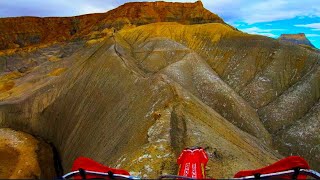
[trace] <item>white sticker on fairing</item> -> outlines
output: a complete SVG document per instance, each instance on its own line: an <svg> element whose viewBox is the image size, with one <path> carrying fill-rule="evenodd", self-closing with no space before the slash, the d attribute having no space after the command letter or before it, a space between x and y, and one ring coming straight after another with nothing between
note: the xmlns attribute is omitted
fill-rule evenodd
<svg viewBox="0 0 320 180"><path fill-rule="evenodd" d="M190 163L186 163L184 174L184 176L188 176L190 167Z"/></svg>
<svg viewBox="0 0 320 180"><path fill-rule="evenodd" d="M196 178L197 176L197 172L196 170L197 166L196 168L196 163L193 163L192 166L192 178Z"/></svg>

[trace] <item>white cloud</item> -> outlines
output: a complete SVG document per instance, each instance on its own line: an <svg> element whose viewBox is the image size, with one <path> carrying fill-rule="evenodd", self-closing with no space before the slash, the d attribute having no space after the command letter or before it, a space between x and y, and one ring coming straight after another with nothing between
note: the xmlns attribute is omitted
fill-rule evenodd
<svg viewBox="0 0 320 180"><path fill-rule="evenodd" d="M117 6L114 1L104 0L90 0L92 1L84 0L45 0L47 1L39 0L16 0L4 1L0 0L0 17L17 16L71 16L84 14L88 13L105 12Z"/></svg>
<svg viewBox="0 0 320 180"><path fill-rule="evenodd" d="M101 7L97 6L93 6L89 4L83 4L85 5L81 5L78 9L77 8L78 14L83 14L98 13L102 13L112 9L116 7L112 6Z"/></svg>
<svg viewBox="0 0 320 180"><path fill-rule="evenodd" d="M242 21L251 24L262 22L270 22L278 20L284 20L293 18L306 16L311 17L315 17L320 16L320 5L319 0L302 0L304 1L296 0L203 0L204 3L209 9L223 17L227 22Z"/></svg>
<svg viewBox="0 0 320 180"><path fill-rule="evenodd" d="M244 7L242 7L242 12L246 11L247 12L242 14L242 19L249 24L251 24L261 22L269 22L277 20L288 19L295 17L299 12L295 9L286 9L286 7L290 4L285 0L268 0L264 1L261 1L256 3L252 3L248 4L248 8Z"/></svg>
<svg viewBox="0 0 320 180"><path fill-rule="evenodd" d="M256 27L253 27L249 28L239 29L250 34L256 34L266 36L275 38L277 36L271 32L276 31L283 30L281 29L263 29Z"/></svg>
<svg viewBox="0 0 320 180"><path fill-rule="evenodd" d="M313 23L309 24L303 24L293 25L297 27L302 27L311 28L315 30L320 30L320 23Z"/></svg>
<svg viewBox="0 0 320 180"><path fill-rule="evenodd" d="M307 37L320 37L320 34L306 34Z"/></svg>
<svg viewBox="0 0 320 180"><path fill-rule="evenodd" d="M256 33L259 35L267 36L270 37L275 38L278 37L274 34L270 33Z"/></svg>
<svg viewBox="0 0 320 180"><path fill-rule="evenodd" d="M320 16L320 5L319 0L240 0L202 0L202 1L206 8L219 15L225 20L230 23L240 21L250 24L261 22L269 22L279 20L290 19L296 17L313 17ZM21 15L42 16L66 16L77 15L85 13L105 12L126 2L133 1L147 1L145 0L44 0L0 0L0 16L17 16ZM176 1L179 2L194 2L197 0L164 0L170 2ZM149 1L156 1L154 0L146 0Z"/></svg>

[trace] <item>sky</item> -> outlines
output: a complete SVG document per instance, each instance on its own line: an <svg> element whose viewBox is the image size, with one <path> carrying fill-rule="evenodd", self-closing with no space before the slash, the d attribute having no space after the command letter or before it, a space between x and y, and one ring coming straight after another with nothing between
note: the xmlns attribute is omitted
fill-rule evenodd
<svg viewBox="0 0 320 180"><path fill-rule="evenodd" d="M245 32L253 34L258 34L276 38L282 34L301 33L305 33L308 38L316 47L320 48L320 0L202 0L205 7L212 12L217 14L221 17L228 23ZM100 12L105 12L118 6L126 2L133 1L152 1L150 0L0 0L0 17L27 16L39 16L43 17L52 16L72 16L76 15ZM193 2L196 0L163 0L170 2L174 1L179 2Z"/></svg>

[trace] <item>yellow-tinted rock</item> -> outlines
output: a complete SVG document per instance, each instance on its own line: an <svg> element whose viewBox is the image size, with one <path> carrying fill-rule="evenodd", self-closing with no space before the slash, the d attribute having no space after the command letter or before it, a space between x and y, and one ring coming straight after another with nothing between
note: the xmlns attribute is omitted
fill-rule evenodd
<svg viewBox="0 0 320 180"><path fill-rule="evenodd" d="M55 169L54 171L53 157L52 152L49 145L46 144L25 133L16 131L9 129L0 129L0 178L5 179L9 178L12 179L23 179L46 178L50 178L54 177Z"/></svg>
<svg viewBox="0 0 320 180"><path fill-rule="evenodd" d="M47 75L51 76L58 76L67 70L65 69L67 68L59 68L54 70Z"/></svg>

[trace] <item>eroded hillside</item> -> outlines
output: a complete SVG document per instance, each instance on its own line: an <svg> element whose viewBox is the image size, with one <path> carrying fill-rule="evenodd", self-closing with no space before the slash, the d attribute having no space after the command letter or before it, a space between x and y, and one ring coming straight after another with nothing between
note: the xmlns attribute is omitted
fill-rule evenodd
<svg viewBox="0 0 320 180"><path fill-rule="evenodd" d="M293 154L300 155L307 159L313 168L319 170L319 119L320 82L319 69L320 54L314 50L296 45L286 44L270 38L242 33L227 25L218 17L204 9L201 4L165 3L167 11L160 11L163 3L136 3L126 4L105 14L122 17L131 18L129 26L102 26L98 29L86 28L86 38L60 43L42 45L2 51L0 56L4 71L1 75L0 105L0 127L8 127L38 136L54 144L59 151L64 169L68 172L74 159L79 156L87 156L107 165L128 169L134 175L154 178L161 174L177 174L176 159L182 149L189 146L203 146L210 156L207 172L209 177L222 178L232 177L238 170L258 168L269 164L284 156ZM178 8L189 9L199 12L195 22L189 13L180 15L172 14L178 19L171 19L169 14ZM136 8L152 11L155 21L143 16L145 12ZM94 18L95 24L107 24L108 18ZM150 20L141 24L135 22L144 19Z"/></svg>
<svg viewBox="0 0 320 180"><path fill-rule="evenodd" d="M280 132L284 133L297 126L304 126L300 119L308 119L309 125L314 124L313 128L304 128L305 133L312 134L318 134L318 125L319 117L310 118L308 114L317 109L320 96L319 53L303 47L285 44L269 38L244 34L236 31L223 24L212 24L188 26L168 23L143 26L129 30L125 30L119 33L119 38L129 50L139 66L146 72L153 73L152 67L162 62L166 62L165 67L158 71L163 72L190 92L194 94L207 105L218 112L225 118L244 131L261 138L268 144L268 134L276 138ZM314 153L319 152L317 145L320 139L317 135L313 137L314 141L310 141L307 136L300 135L299 141L279 144L274 142L275 146L288 146L280 150L284 155L301 148L301 143L307 141L314 149L310 152L299 150L299 154L309 158L313 165L317 166ZM192 57L186 55L181 58L171 51L172 47L165 45L169 49L164 49L162 41L159 37L168 38L180 43L198 53ZM200 57L204 59L202 61L196 60ZM285 136L281 141L286 142ZM162 52L157 49L159 45ZM176 56L179 60L174 62Z"/></svg>

